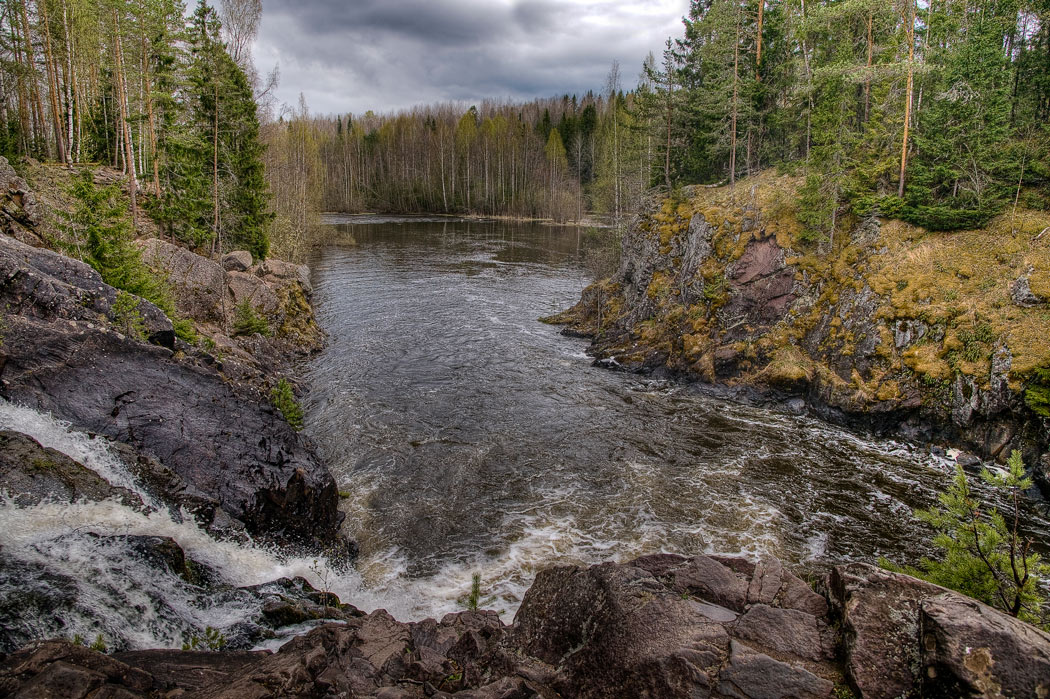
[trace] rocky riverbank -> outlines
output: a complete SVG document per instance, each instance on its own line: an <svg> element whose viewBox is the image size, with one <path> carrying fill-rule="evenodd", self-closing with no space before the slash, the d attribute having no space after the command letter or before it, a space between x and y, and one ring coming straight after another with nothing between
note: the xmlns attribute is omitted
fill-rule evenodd
<svg viewBox="0 0 1050 699"><path fill-rule="evenodd" d="M206 339L193 346L179 338L166 312L143 299L131 299L141 328L131 333L127 300L88 265L48 248L47 212L24 181L0 161L0 335L0 457L1 508L8 530L0 550L0 672L0 695L84 697L281 697L286 696L463 697L752 697L1039 696L1050 691L1050 635L935 585L863 565L839 566L806 582L773 558L653 555L622 564L554 567L539 573L510 626L494 612L467 611L405 624L381 609L368 614L282 569L296 553L346 561L352 545L340 537L337 485L309 442L271 402L270 389L289 361L319 344L305 268L269 260L259 264L237 252L216 261L164 241L146 226L137 242L145 258L172 286L177 311ZM220 565L239 558L262 559L263 583L231 582ZM263 317L274 336L233 333L237 307L247 304ZM323 582L352 572L315 559L306 566ZM616 305L608 297L597 304L603 314ZM768 274L770 294L785 283ZM268 642L279 651L250 650Z"/></svg>
<svg viewBox="0 0 1050 699"><path fill-rule="evenodd" d="M267 261L255 269L260 275L229 271L189 251L150 238L142 243L159 272L172 277L179 263L228 275L213 286L214 305L230 309L246 298L280 329L274 342L258 336L235 341L220 332L231 323L225 316L210 328L214 308L194 301L203 283L198 276L174 279L177 306L211 339L211 351L177 340L171 319L151 303L138 298L134 310L143 326L139 337L133 336L117 308L118 290L106 284L91 266L46 248L29 245L17 237L42 244L48 215L26 183L4 161L0 161L0 188L3 230L0 239L0 305L3 309L3 341L0 347L0 399L52 414L77 429L119 443L132 467L157 499L176 509L187 505L203 526L216 531L239 530L279 542L331 546L342 520L334 481L307 438L295 431L271 403L266 391L281 357L291 347L315 346L320 337L306 298L310 286L298 267Z"/></svg>
<svg viewBox="0 0 1050 699"><path fill-rule="evenodd" d="M346 621L324 625L284 645L278 652L134 651L108 656L65 641L37 642L0 660L0 691L12 696L120 697L290 697L354 696L410 699L447 696L502 699L522 697L797 697L806 698L934 696L941 697L1045 696L1050 689L1050 635L962 596L918 580L859 564L837 567L811 587L772 558L684 557L660 554L621 564L553 568L540 572L510 627L493 612L467 611L414 623L399 623L383 610L364 615L345 604L338 608ZM269 617L310 618L320 605L291 601L280 592L301 584L287 580L270 590Z"/></svg>
<svg viewBox="0 0 1050 699"><path fill-rule="evenodd" d="M621 265L615 274L588 287L575 307L547 320L567 325L565 332L594 338L591 350L600 364L631 371L660 372L800 404L823 418L914 439L955 443L985 458L1003 459L1019 448L1029 464L1050 467L1050 403L1046 402L1050 348L1045 339L1050 323L1050 237L1038 235L1050 222L1046 213L1021 211L993 221L987 229L947 234L928 232L895 220L842 218L834 240L812 238L797 221L797 179L768 172L729 188L686 188L678 197L654 200L623 236Z"/></svg>

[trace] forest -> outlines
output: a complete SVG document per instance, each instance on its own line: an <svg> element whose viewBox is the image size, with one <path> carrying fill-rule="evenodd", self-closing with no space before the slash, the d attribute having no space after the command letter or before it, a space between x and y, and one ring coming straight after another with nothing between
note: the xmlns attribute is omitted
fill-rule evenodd
<svg viewBox="0 0 1050 699"><path fill-rule="evenodd" d="M604 86L596 92L519 102L493 99L473 105L445 103L389 114L312 115L305 102L275 109L269 92L278 76L260 80L249 51L263 9L257 0L224 0L216 10L201 1L189 16L178 0L4 0L0 24L0 153L70 162L95 162L119 167L168 235L200 248L244 247L263 258L271 242L284 255L297 255L319 211L437 212L580 220L597 213L622 222L653 187L730 183L772 166L800 176L802 220L813 241L832 237L843 215L897 217L938 231L978 227L1009 206L1050 207L1050 1L1029 0L693 0L679 36L669 37L661 54L645 60L632 87L614 63Z"/></svg>

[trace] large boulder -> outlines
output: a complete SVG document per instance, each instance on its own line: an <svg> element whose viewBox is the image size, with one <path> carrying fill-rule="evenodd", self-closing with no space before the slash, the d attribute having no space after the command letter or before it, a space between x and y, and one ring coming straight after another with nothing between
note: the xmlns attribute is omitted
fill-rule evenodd
<svg viewBox="0 0 1050 699"><path fill-rule="evenodd" d="M252 257L250 252L241 250L228 253L222 257L222 268L227 271L236 271L243 272L248 270L252 265Z"/></svg>
<svg viewBox="0 0 1050 699"><path fill-rule="evenodd" d="M954 593L946 593L922 601L920 605L920 622L923 695L949 697L1045 697L1050 696L1050 635L978 602Z"/></svg>
<svg viewBox="0 0 1050 699"><path fill-rule="evenodd" d="M118 290L104 283L96 270L81 261L44 249L33 247L10 237L0 235L0 300L7 315L50 320L83 321L87 327L110 324L117 319L113 308L118 296ZM136 308L151 342L170 348L174 348L175 336L171 321L160 309L147 301L138 299Z"/></svg>
<svg viewBox="0 0 1050 699"><path fill-rule="evenodd" d="M75 502L80 500L99 501L112 498L132 506L143 507L141 499L135 494L124 488L112 485L101 477L97 473L58 451L41 446L39 442L26 435L11 431L0 431L0 492L5 492L11 496L16 504L23 507L46 501Z"/></svg>
<svg viewBox="0 0 1050 699"><path fill-rule="evenodd" d="M558 567L541 572L525 597L506 644L552 668L551 684L561 695L585 697L630 696L691 697L718 694L742 697L778 696L829 697L838 676L832 662L834 637L826 621L809 612L778 606L797 578L768 558L757 565L740 559L692 558L662 555L644 557L626 565L605 564L588 568ZM754 586L758 598L771 603L749 602L748 590ZM805 599L799 606L819 607ZM795 589L792 599L801 599Z"/></svg>
<svg viewBox="0 0 1050 699"><path fill-rule="evenodd" d="M276 259L267 259L258 265L255 271L257 275L272 284L279 285L290 282L298 282L307 293L312 292L309 266L300 265Z"/></svg>
<svg viewBox="0 0 1050 699"><path fill-rule="evenodd" d="M268 317L274 316L280 309L281 304L276 292L262 279L246 272L229 272L227 276L229 289L232 297L231 309L246 302L259 312Z"/></svg>
<svg viewBox="0 0 1050 699"><path fill-rule="evenodd" d="M870 565L858 563L836 567L831 573L828 584L830 598L835 614L840 617L847 673L851 681L863 696L888 699L913 695L920 683L919 613L921 600L947 592L944 588L904 575L883 570Z"/></svg>
<svg viewBox="0 0 1050 699"><path fill-rule="evenodd" d="M174 291L176 308L180 314L202 322L218 322L223 320L225 310L223 304L226 294L226 283L225 274L221 266L210 260L181 247L156 238L151 238L138 243L142 251L144 260L153 268L164 271Z"/></svg>

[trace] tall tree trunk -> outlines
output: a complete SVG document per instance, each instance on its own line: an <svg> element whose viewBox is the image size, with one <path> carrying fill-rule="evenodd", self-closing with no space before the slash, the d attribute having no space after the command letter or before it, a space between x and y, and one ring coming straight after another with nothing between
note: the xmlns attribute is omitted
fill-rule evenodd
<svg viewBox="0 0 1050 699"><path fill-rule="evenodd" d="M135 157L130 126L128 122L128 104L126 100L126 85L124 79L124 62L120 37L119 17L116 8L113 12L115 60L115 80L117 88L117 98L119 105L119 121L123 137L124 161L128 174L133 226L137 228L138 219L137 202L137 195L138 185L135 166Z"/></svg>
<svg viewBox="0 0 1050 699"><path fill-rule="evenodd" d="M871 72L873 64L873 11L869 11L867 21L867 55L864 94L864 120L865 124L869 120L870 116L871 78Z"/></svg>
<svg viewBox="0 0 1050 699"><path fill-rule="evenodd" d="M759 0L758 5L756 42L756 66L755 73L756 81L761 82L761 69L763 41L763 30L764 10L765 0Z"/></svg>
<svg viewBox="0 0 1050 699"><path fill-rule="evenodd" d="M213 250L221 254L221 244L219 228L219 191L218 151L219 107L219 94L217 74L213 74L214 101L213 114L213 235ZM214 69L217 73L217 64Z"/></svg>
<svg viewBox="0 0 1050 699"><path fill-rule="evenodd" d="M56 151L58 161L68 165L63 128L63 121L61 117L60 93L58 85L57 65L55 64L51 41L51 33L46 0L37 0L37 5L41 28L44 39L46 68Z"/></svg>
<svg viewBox="0 0 1050 699"><path fill-rule="evenodd" d="M736 20L736 31L734 45L734 64L731 118L731 125L730 173L730 186L735 185L736 171L737 127L739 87L738 83L739 75L740 13L740 9L738 4Z"/></svg>
<svg viewBox="0 0 1050 699"><path fill-rule="evenodd" d="M22 52L18 48L21 44L21 39L18 33L18 26L13 7L8 7L11 13L10 24L11 46L16 47L13 52L16 64L20 69L20 77L16 78L18 97L18 112L20 127L21 148L23 153L29 153L30 145L31 125L30 106L31 98L30 93L25 84L25 76L29 69L24 66Z"/></svg>
<svg viewBox="0 0 1050 699"><path fill-rule="evenodd" d="M147 110L150 148L150 159L152 163L153 175L153 186L155 196L159 197L161 193L159 174L158 152L155 119L152 96L152 87L149 69L149 59L148 46L144 26L141 34L143 79L145 86L145 101Z"/></svg>
<svg viewBox="0 0 1050 699"><path fill-rule="evenodd" d="M66 49L66 76L65 85L67 144L69 162L74 161L74 119L76 80L76 74L73 58L74 54L72 36L70 30L66 0L62 0L63 30Z"/></svg>
<svg viewBox="0 0 1050 699"><path fill-rule="evenodd" d="M38 84L35 55L31 39L31 32L27 7L27 0L23 0L20 5L23 28L23 36L27 70L27 74L30 78L30 91L32 99L33 133L33 140L38 143L43 140L44 112Z"/></svg>
<svg viewBox="0 0 1050 699"><path fill-rule="evenodd" d="M908 15L905 19L908 23L906 34L908 41L908 48L909 52L903 139L900 170L898 196L904 197L909 141L909 131L914 83L914 68L913 64L914 56L915 0L909 0Z"/></svg>

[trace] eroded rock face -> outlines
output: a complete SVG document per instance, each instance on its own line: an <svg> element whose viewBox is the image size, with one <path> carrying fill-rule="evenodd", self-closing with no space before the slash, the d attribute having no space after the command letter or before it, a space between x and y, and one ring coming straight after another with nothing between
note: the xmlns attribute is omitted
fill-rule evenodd
<svg viewBox="0 0 1050 699"><path fill-rule="evenodd" d="M25 181L15 171L6 158L0 157L0 231L30 245L39 245L43 243L34 231L43 220L43 213L37 200Z"/></svg>
<svg viewBox="0 0 1050 699"><path fill-rule="evenodd" d="M727 342L741 339L782 319L794 301L794 269L787 265L785 252L773 238L750 242L743 256L728 271L730 286L729 299L723 311L728 331L723 339Z"/></svg>
<svg viewBox="0 0 1050 699"><path fill-rule="evenodd" d="M143 258L152 268L164 270L175 291L175 303L179 313L202 322L220 322L224 316L223 300L225 291L225 275L222 267L208 259L183 248L156 238L138 242L143 254Z"/></svg>
<svg viewBox="0 0 1050 699"><path fill-rule="evenodd" d="M174 337L169 319L153 305L141 300L139 308L154 344L146 344L119 334L108 320L117 292L84 263L0 235L0 304L5 310L4 344L0 348L0 396L68 420L75 429L100 434L121 442L174 472L188 486L217 500L225 514L244 523L249 532L302 542L329 541L334 537L341 519L335 483L307 440L292 430L263 394L226 381L214 366L173 355Z"/></svg>

